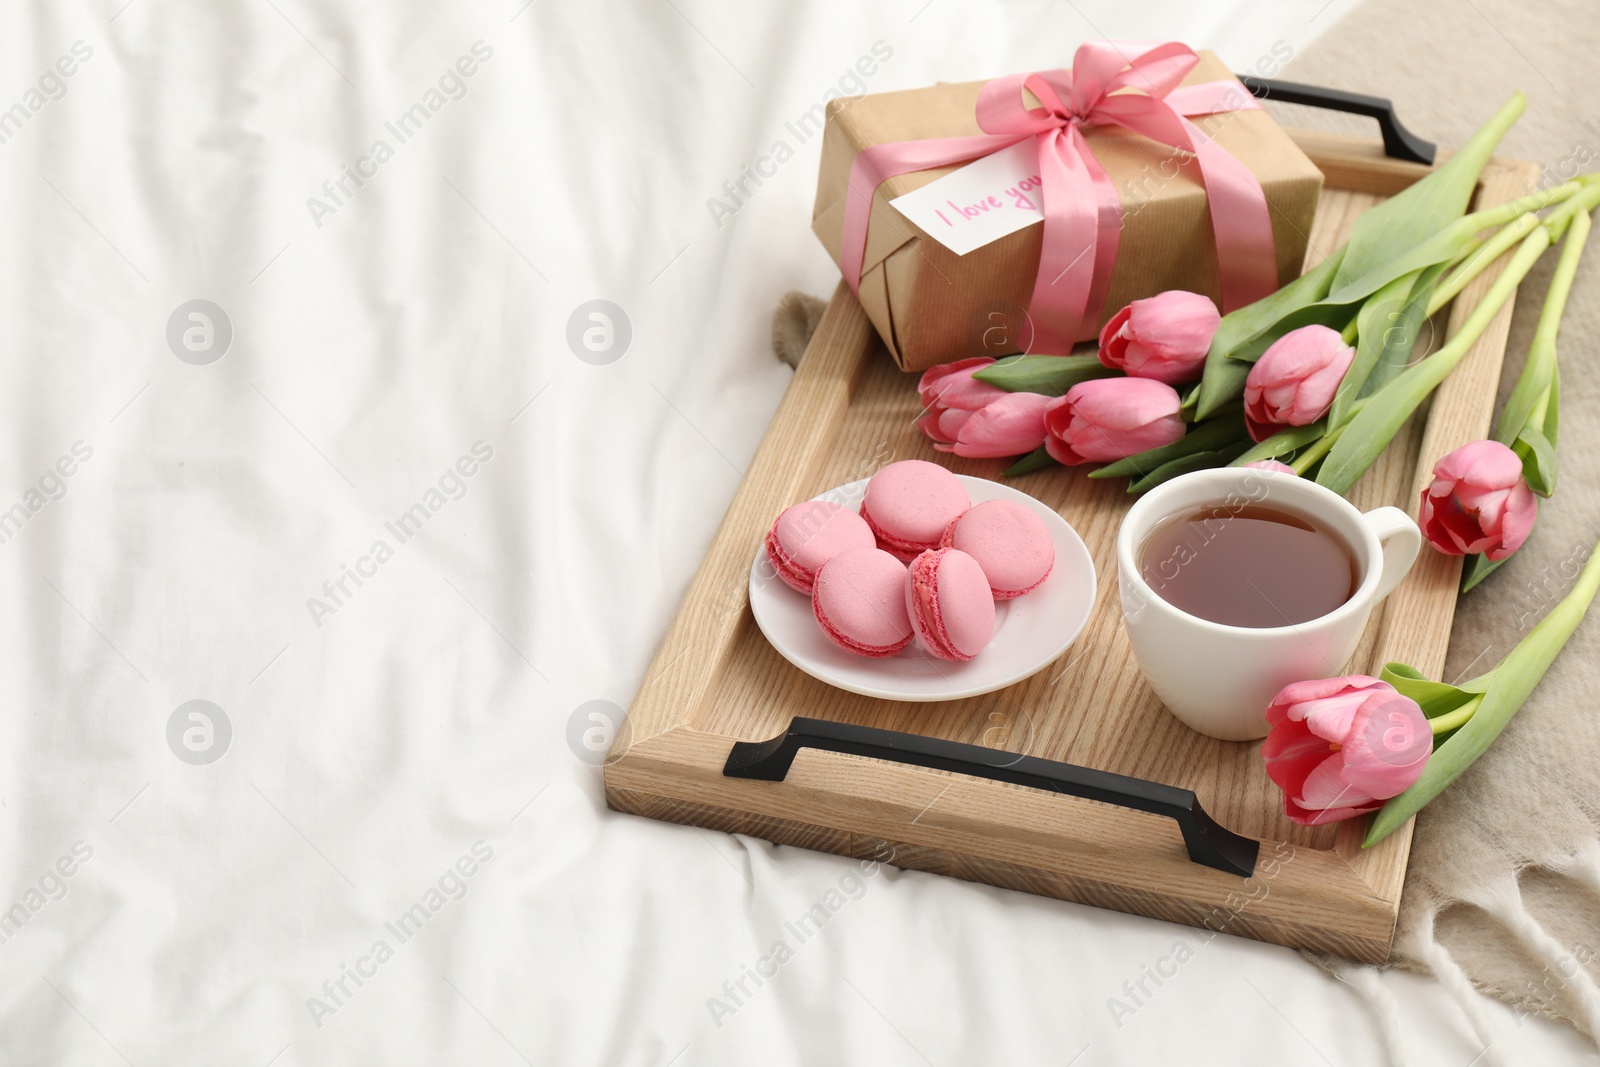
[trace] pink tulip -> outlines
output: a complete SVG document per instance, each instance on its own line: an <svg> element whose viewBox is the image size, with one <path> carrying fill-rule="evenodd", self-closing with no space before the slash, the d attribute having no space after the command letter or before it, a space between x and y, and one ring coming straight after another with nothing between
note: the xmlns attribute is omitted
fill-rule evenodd
<svg viewBox="0 0 1600 1067"><path fill-rule="evenodd" d="M1266 470L1298 476L1293 467L1276 460L1266 459L1244 464L1244 468Z"/></svg>
<svg viewBox="0 0 1600 1067"><path fill-rule="evenodd" d="M1435 465L1433 482L1422 492L1418 521L1429 542L1441 552L1452 555L1483 554L1491 561L1503 559L1518 550L1531 532L1538 512L1537 499L1523 476L1522 460L1512 449L1498 442L1480 439L1452 451Z"/></svg>
<svg viewBox="0 0 1600 1067"><path fill-rule="evenodd" d="M995 362L990 358L978 357L929 368L919 382L919 394L926 411L916 424L935 444L935 449L973 458L993 458L1014 456L1034 451L1044 440L1043 414L1051 399L1038 393L1010 392L972 378L974 372Z"/></svg>
<svg viewBox="0 0 1600 1067"><path fill-rule="evenodd" d="M1130 376L1152 379L1175 385L1199 378L1213 337L1220 322L1220 313L1210 299L1192 292L1170 290L1146 299L1136 300L1116 313L1101 330L1099 359L1105 366L1125 371Z"/></svg>
<svg viewBox="0 0 1600 1067"><path fill-rule="evenodd" d="M1326 413L1356 352L1344 342L1338 331L1322 325L1309 325L1290 331L1271 345L1255 363L1247 376L1243 398L1247 428L1253 440L1262 441L1287 427L1308 425Z"/></svg>
<svg viewBox="0 0 1600 1067"><path fill-rule="evenodd" d="M1285 815L1301 825L1321 825L1376 811L1386 800L1401 793L1418 779L1432 752L1432 731L1418 704L1383 681L1362 674L1296 682L1281 690L1265 711L1270 730L1261 750L1269 777L1284 791Z"/></svg>
<svg viewBox="0 0 1600 1067"><path fill-rule="evenodd" d="M1050 401L1044 415L1045 445L1051 457L1066 465L1112 461L1172 443L1185 435L1185 425L1179 413L1182 401L1171 385L1148 378L1115 377L1085 381L1072 387L1064 396Z"/></svg>

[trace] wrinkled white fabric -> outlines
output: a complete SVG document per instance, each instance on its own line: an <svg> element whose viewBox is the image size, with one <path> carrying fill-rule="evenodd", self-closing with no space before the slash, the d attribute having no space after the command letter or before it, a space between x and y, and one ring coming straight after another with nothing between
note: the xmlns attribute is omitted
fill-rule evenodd
<svg viewBox="0 0 1600 1067"><path fill-rule="evenodd" d="M1308 41L1345 3L926 5L479 2L453 5L91 0L81 5L7 4L0 15L0 771L0 1062L32 1064L710 1063L1373 1063L1379 1036L1356 996L1289 951L1125 916L607 812L590 746L604 743L607 704L627 705L789 377L768 346L770 309L788 288L829 293L838 274L807 229L819 142L795 132L830 91L879 90L1063 64L1085 36L1177 37L1220 48L1239 69ZM1478 1052L1438 991L1407 977L1384 980L1429 1033L1433 1062L1458 1067ZM1566 1036L1530 1023L1517 1039L1554 1057ZM761 986L746 977L787 936L791 951ZM787 928L821 901L828 917L803 940Z"/></svg>

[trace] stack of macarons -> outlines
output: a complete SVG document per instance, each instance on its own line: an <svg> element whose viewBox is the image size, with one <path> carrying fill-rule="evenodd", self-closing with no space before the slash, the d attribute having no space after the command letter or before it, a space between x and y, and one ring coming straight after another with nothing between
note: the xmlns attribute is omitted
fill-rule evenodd
<svg viewBox="0 0 1600 1067"><path fill-rule="evenodd" d="M1022 595L1042 585L1054 566L1054 546L1044 522L1029 508L1013 501L995 500L973 506L961 481L947 469L928 461L908 460L886 465L869 480L859 513L829 501L814 500L795 505L778 516L766 538L766 551L778 576L797 591L810 596L818 624L834 644L856 655L881 658L895 655L915 640L928 654L944 660L966 661L980 653L993 638L997 601Z"/></svg>

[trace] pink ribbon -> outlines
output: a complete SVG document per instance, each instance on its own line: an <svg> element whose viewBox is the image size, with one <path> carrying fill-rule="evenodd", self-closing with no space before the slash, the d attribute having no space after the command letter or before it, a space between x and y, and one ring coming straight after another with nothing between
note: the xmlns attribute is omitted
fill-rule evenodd
<svg viewBox="0 0 1600 1067"><path fill-rule="evenodd" d="M1277 287L1276 255L1267 200L1256 176L1185 117L1261 107L1234 79L1183 87L1178 85L1199 61L1195 51L1180 43L1148 44L1092 42L1078 48L1072 69L1005 76L983 86L975 109L983 134L880 144L861 150L851 168L843 227L841 265L845 280L858 295L872 201L877 186L894 175L970 161L1030 138L1037 140L1044 216L1041 258L1029 310L1035 328L1033 350L1065 352L1097 327L1116 258L1123 208L1113 183L1095 157L1084 134L1085 126L1120 126L1192 155L1207 193L1218 258L1224 313L1262 298ZM1030 108L1022 94L1026 88L1043 106Z"/></svg>

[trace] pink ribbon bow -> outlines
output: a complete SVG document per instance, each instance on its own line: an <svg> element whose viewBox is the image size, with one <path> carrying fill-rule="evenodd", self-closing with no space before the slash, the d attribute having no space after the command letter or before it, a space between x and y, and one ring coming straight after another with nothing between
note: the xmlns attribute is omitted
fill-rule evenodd
<svg viewBox="0 0 1600 1067"><path fill-rule="evenodd" d="M1232 79L1184 87L1178 85L1199 61L1195 51L1180 43L1146 44L1091 42L1078 48L1072 69L1005 76L982 87L975 116L985 134L879 144L860 151L851 169L843 227L841 265L846 282L859 294L871 203L878 184L895 175L969 161L1033 137L1037 141L1044 217L1041 258L1029 310L1034 323L1034 350L1063 352L1097 328L1117 253L1123 208L1113 183L1095 157L1084 134L1084 126L1120 126L1192 155L1206 189L1219 265L1223 310L1227 312L1266 296L1277 287L1276 257L1269 211L1264 192L1254 174L1185 117L1261 107ZM1030 107L1022 94L1026 88L1043 106Z"/></svg>

